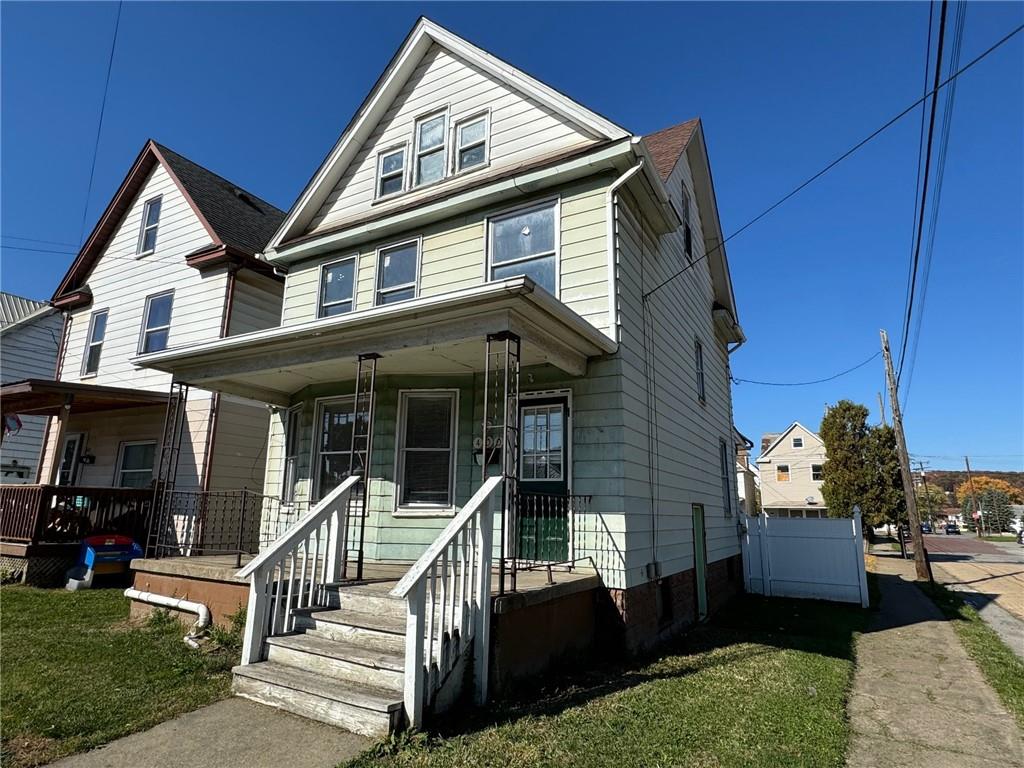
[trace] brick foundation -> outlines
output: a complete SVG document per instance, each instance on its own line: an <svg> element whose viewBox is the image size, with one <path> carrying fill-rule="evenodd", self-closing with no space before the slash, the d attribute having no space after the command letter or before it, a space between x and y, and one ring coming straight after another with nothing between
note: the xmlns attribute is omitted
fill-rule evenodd
<svg viewBox="0 0 1024 768"><path fill-rule="evenodd" d="M218 581L137 571L133 572L133 587L139 590L198 602L206 605L210 610L213 623L222 626L230 626L229 617L247 605L249 588L247 583ZM149 615L156 608L152 605L132 600L130 614L132 618L141 618ZM192 624L195 620L195 614L173 611L183 623Z"/></svg>

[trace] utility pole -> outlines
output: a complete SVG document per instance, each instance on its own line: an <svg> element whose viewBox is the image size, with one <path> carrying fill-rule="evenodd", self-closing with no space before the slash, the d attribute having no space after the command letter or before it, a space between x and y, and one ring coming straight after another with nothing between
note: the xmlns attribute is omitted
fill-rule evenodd
<svg viewBox="0 0 1024 768"><path fill-rule="evenodd" d="M885 407L882 393L880 390L877 394L880 411L880 416L882 426L886 426L886 422Z"/></svg>
<svg viewBox="0 0 1024 768"><path fill-rule="evenodd" d="M927 512L930 523L934 517L931 505L930 495L928 489L924 462L918 460L919 468L921 475L924 493L927 506Z"/></svg>
<svg viewBox="0 0 1024 768"><path fill-rule="evenodd" d="M908 514L909 527L914 546L915 569L918 580L929 580L929 572L914 491L909 458L907 451L888 337L884 328L880 332L893 425L895 433Z"/></svg>
<svg viewBox="0 0 1024 768"><path fill-rule="evenodd" d="M971 497L972 509L972 516L976 512L978 516L977 520L976 531L977 537L981 539L982 533L983 518L981 510L977 502L977 498L971 470L969 462L969 457L965 456L965 465L968 477Z"/></svg>

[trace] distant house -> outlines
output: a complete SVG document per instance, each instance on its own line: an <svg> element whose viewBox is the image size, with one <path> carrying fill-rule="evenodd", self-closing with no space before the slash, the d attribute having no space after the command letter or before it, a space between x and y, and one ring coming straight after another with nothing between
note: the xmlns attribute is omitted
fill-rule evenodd
<svg viewBox="0 0 1024 768"><path fill-rule="evenodd" d="M60 316L47 302L28 299L0 291L0 384L27 378L52 378L55 370L62 321ZM46 418L41 416L26 416L18 418L15 414L8 414L5 408L3 437L0 446L0 482L14 484L35 483L43 440Z"/></svg>
<svg viewBox="0 0 1024 768"><path fill-rule="evenodd" d="M758 496L760 481L756 465L751 462L750 452L754 444L738 430L734 430L735 446L735 469L739 507L745 514L753 516L760 513Z"/></svg>
<svg viewBox="0 0 1024 768"><path fill-rule="evenodd" d="M824 444L818 435L795 421L791 426L781 433L765 434L762 438L760 455L756 461L760 476L760 485L763 509L769 516L814 518L825 517L827 511L821 491L826 454Z"/></svg>

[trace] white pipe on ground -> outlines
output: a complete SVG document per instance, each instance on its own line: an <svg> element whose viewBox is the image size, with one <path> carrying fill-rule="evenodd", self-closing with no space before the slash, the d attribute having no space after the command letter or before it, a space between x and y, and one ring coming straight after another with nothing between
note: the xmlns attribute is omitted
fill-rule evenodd
<svg viewBox="0 0 1024 768"><path fill-rule="evenodd" d="M197 614L197 619L183 641L191 647L197 649L199 645L196 639L201 631L210 625L211 621L210 611L204 604L196 602L138 590L133 588L127 588L124 593L125 597L142 602Z"/></svg>

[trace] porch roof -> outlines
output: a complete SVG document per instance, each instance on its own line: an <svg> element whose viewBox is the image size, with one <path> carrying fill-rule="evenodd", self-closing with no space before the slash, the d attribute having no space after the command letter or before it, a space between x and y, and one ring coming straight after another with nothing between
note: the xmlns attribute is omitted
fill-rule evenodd
<svg viewBox="0 0 1024 768"><path fill-rule="evenodd" d="M140 390L39 379L26 379L3 385L0 389L0 399L4 413L40 415L57 415L65 405L70 405L72 412L83 413L149 406L166 406L167 394Z"/></svg>
<svg viewBox="0 0 1024 768"><path fill-rule="evenodd" d="M521 337L521 365L549 363L574 376L585 374L587 358L614 352L617 345L603 333L527 277L515 277L445 294L226 338L137 357L134 363L173 374L176 380L277 405L288 405L292 393L308 385L353 379L359 354L376 353L382 356L377 363L377 374L452 374L484 370L484 339L490 333L510 331Z"/></svg>

